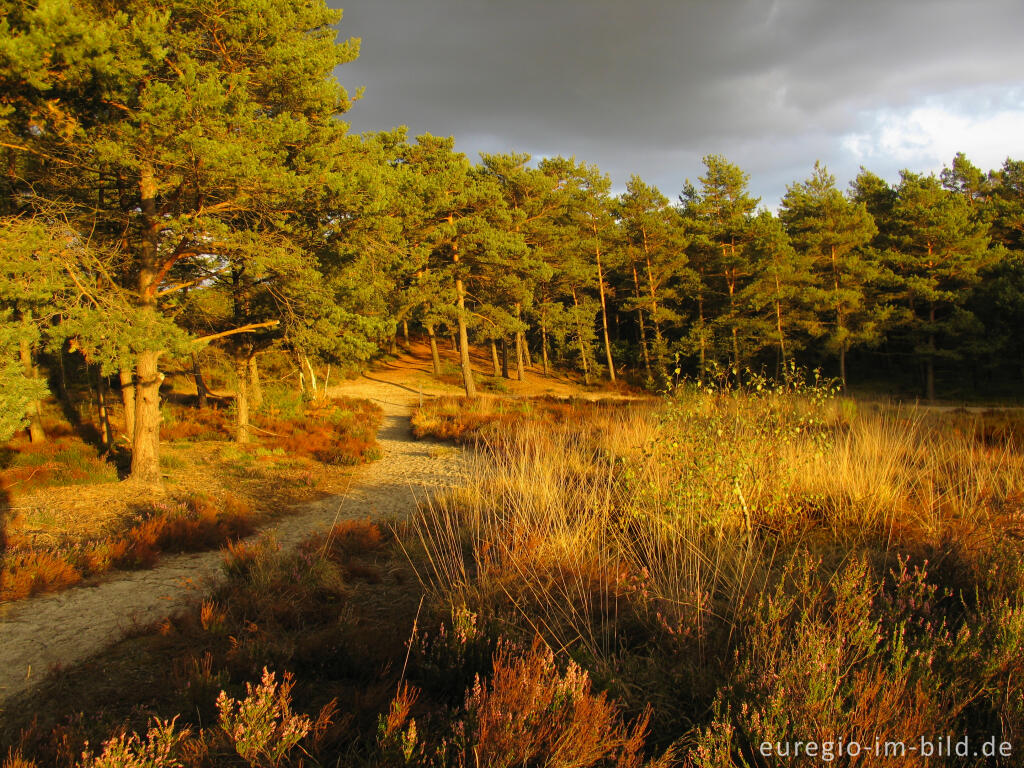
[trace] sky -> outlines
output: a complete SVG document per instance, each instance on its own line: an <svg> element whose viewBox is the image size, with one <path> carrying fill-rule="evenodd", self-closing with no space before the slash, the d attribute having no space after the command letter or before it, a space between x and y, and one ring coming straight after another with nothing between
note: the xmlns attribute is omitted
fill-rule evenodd
<svg viewBox="0 0 1024 768"><path fill-rule="evenodd" d="M564 154L600 166L620 192L634 173L675 201L687 178L697 183L705 154L721 154L750 174L751 191L774 209L789 184L808 178L816 160L826 164L844 190L862 165L893 182L901 169L937 173L960 150L985 171L1000 167L1007 157L1024 160L1024 2L1017 0L474 0L328 0L344 10L340 36L361 38L360 59L339 67L335 74L350 93L366 88L345 119L357 133L406 125L412 137L424 133L455 136L457 148L476 162L479 152L527 152L535 158Z"/></svg>

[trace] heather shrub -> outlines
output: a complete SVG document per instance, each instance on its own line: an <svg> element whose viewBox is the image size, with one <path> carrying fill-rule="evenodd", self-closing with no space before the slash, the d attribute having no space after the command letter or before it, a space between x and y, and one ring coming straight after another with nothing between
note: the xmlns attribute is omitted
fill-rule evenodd
<svg viewBox="0 0 1024 768"><path fill-rule="evenodd" d="M240 701L233 699L222 691L217 700L220 726L240 757L255 768L273 768L281 764L287 756L312 729L314 722L307 716L291 712L291 691L293 684L291 676L285 672L282 682L278 683L274 674L264 668L260 683L256 685L246 683L246 697Z"/></svg>
<svg viewBox="0 0 1024 768"><path fill-rule="evenodd" d="M156 720L143 738L136 733L122 734L104 742L102 751L97 757L87 753L83 757L81 768L182 768L183 764L178 758L181 743L189 737L189 730L175 731L175 719L167 721Z"/></svg>
<svg viewBox="0 0 1024 768"><path fill-rule="evenodd" d="M528 650L500 642L490 664L491 671L488 677L477 676L465 695L458 715L434 729L419 729L410 714L418 694L407 687L401 687L386 716L381 718L379 732L383 753L394 762L413 765L470 767L480 765L508 768L520 765L585 766L614 766L618 768L641 768L649 714L645 713L630 726L625 723L618 707L603 693L594 693L588 673L571 662L563 673L556 664L554 654L537 638ZM666 766L672 763L671 750L647 766Z"/></svg>

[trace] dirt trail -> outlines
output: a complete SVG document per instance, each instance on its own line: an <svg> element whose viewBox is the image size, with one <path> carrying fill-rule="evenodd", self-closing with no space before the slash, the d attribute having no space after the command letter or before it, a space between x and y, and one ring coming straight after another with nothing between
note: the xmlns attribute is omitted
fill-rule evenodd
<svg viewBox="0 0 1024 768"><path fill-rule="evenodd" d="M94 584L0 606L0 713L5 699L20 693L58 666L69 666L87 658L137 628L145 627L188 605L222 577L220 551L166 556L152 570L122 573ZM282 547L293 547L317 529L331 525L336 519L401 517L410 514L428 489L457 483L464 466L462 452L430 441L414 441L409 420L412 407L423 397L412 374L422 368L421 360L408 356L379 375L374 374L330 388L333 395L369 398L384 409L384 421L377 436L383 452L382 459L353 471L351 487L346 493L297 506L290 514L259 532L273 531Z"/></svg>

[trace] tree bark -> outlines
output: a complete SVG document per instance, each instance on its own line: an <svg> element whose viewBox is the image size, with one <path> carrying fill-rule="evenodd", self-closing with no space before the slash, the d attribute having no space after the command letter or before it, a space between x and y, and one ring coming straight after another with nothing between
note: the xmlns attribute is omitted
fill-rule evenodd
<svg viewBox="0 0 1024 768"><path fill-rule="evenodd" d="M458 350L460 357L465 391L468 398L475 398L477 394L472 372L468 340L468 334L465 319L465 290L462 280L457 271L454 282L457 301ZM456 270L459 269L460 258L457 241L452 243L453 251L453 260ZM448 220L451 224L453 216L449 216Z"/></svg>
<svg viewBox="0 0 1024 768"><path fill-rule="evenodd" d="M97 413L101 444L105 449L109 450L113 443L113 435L109 415L109 410L107 404L107 396L108 384L98 365L96 367L96 377Z"/></svg>
<svg viewBox="0 0 1024 768"><path fill-rule="evenodd" d="M639 304L641 296L638 276L638 272L635 261L631 260L632 271L634 282L635 294L638 304L636 312L638 321L641 350L646 374L650 377L652 374L650 358L643 312Z"/></svg>
<svg viewBox="0 0 1024 768"><path fill-rule="evenodd" d="M501 373L497 347L495 342L492 338L490 341L490 347L492 359L492 368L494 377L498 377Z"/></svg>
<svg viewBox="0 0 1024 768"><path fill-rule="evenodd" d="M402 321L402 329L404 342L406 347L410 345L409 334L408 322L405 318Z"/></svg>
<svg viewBox="0 0 1024 768"><path fill-rule="evenodd" d="M441 375L441 367L437 341L433 325L426 325L427 329L432 359L433 371L434 375Z"/></svg>
<svg viewBox="0 0 1024 768"><path fill-rule="evenodd" d="M257 360L257 356L254 353L248 360L248 379L249 401L252 410L257 411L262 407L263 401L263 395Z"/></svg>
<svg viewBox="0 0 1024 768"><path fill-rule="evenodd" d="M136 407L131 472L132 478L147 483L160 483L159 455L159 432L161 417L159 406L159 388L163 378L158 369L158 359L159 353L153 350L140 352L136 368Z"/></svg>
<svg viewBox="0 0 1024 768"><path fill-rule="evenodd" d="M41 407L39 401L34 401L28 404L28 413L29 421L28 430L31 443L38 444L46 441L46 436L41 424ZM33 360L31 348L27 339L22 339L19 344L20 361L23 367L25 377L29 379L36 379L38 375L38 370ZM31 321L30 316L26 318Z"/></svg>
<svg viewBox="0 0 1024 768"><path fill-rule="evenodd" d="M521 331L517 330L515 334L515 345L517 372L517 379L522 382L525 377L522 336ZM521 320L521 304L517 302L515 306L516 319Z"/></svg>
<svg viewBox="0 0 1024 768"><path fill-rule="evenodd" d="M163 377L159 371L158 361L160 352L156 350L147 350L139 354L136 373L136 411L131 470L131 478L148 483L159 483L161 474L159 460L160 437L159 430L161 419L159 389ZM139 257L138 298L144 313L157 314L156 295L159 263L158 245L161 220L158 215L156 203L157 187L154 170L149 163L144 162L141 169L139 187L142 230Z"/></svg>
<svg viewBox="0 0 1024 768"><path fill-rule="evenodd" d="M135 392L131 369L128 367L121 367L119 373L119 379L121 396L124 413L124 420L125 436L130 446L132 444L135 428Z"/></svg>
<svg viewBox="0 0 1024 768"><path fill-rule="evenodd" d="M524 332L522 336L523 353L526 366L528 370L534 370L534 365L527 336Z"/></svg>
<svg viewBox="0 0 1024 768"><path fill-rule="evenodd" d="M507 339L502 338L501 345L501 364L502 376L507 379L509 379L508 354L508 348Z"/></svg>
<svg viewBox="0 0 1024 768"><path fill-rule="evenodd" d="M543 372L545 377L547 377L549 373L549 366L548 349L546 327L545 323L541 323L541 340L542 358Z"/></svg>
<svg viewBox="0 0 1024 768"><path fill-rule="evenodd" d="M613 358L610 343L608 327L606 300L604 286L600 247L598 243L595 249L596 262L598 273L598 284L602 315L602 327L610 381L615 382L616 378ZM596 228L593 234L597 237Z"/></svg>
<svg viewBox="0 0 1024 768"><path fill-rule="evenodd" d="M235 363L237 380L236 387L236 442L240 444L248 443L250 439L249 410L250 403L249 394L249 358L243 356L236 359Z"/></svg>
<svg viewBox="0 0 1024 768"><path fill-rule="evenodd" d="M203 409L208 408L208 402L209 390L205 382L200 365L197 354L193 352L191 356L192 362L194 380L197 391L198 408ZM302 379L300 371L300 389Z"/></svg>
<svg viewBox="0 0 1024 768"><path fill-rule="evenodd" d="M582 337L582 331L579 320L578 312L579 306L575 288L574 285L571 289L575 310L577 310L576 315L577 336L579 343L582 363L584 371L584 383L589 386L591 382L590 377L590 373L586 350L586 346Z"/></svg>

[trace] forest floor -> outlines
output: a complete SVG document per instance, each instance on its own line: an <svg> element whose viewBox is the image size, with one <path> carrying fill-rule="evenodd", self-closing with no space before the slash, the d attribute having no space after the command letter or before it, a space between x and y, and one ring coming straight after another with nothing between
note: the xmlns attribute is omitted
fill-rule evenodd
<svg viewBox="0 0 1024 768"><path fill-rule="evenodd" d="M4 701L22 692L53 671L76 664L124 636L152 624L198 600L222 577L223 554L220 550L165 556L150 570L120 572L62 592L0 605L0 712ZM359 377L330 386L331 397L364 398L380 406L384 415L377 437L382 458L352 471L346 491L295 505L254 534L273 537L282 548L292 548L316 531L346 519L398 520L410 515L427 493L458 483L464 464L464 451L443 442L414 439L410 422L411 411L426 398L461 393L454 370L456 355L449 348L441 351L446 373L439 379L432 374L428 345L413 343L399 354L390 356ZM484 391L499 387L503 395L515 397L539 396L601 398L609 394L584 390L571 379L529 371L523 382L479 376L479 369L490 368L490 359L475 353L473 361Z"/></svg>

